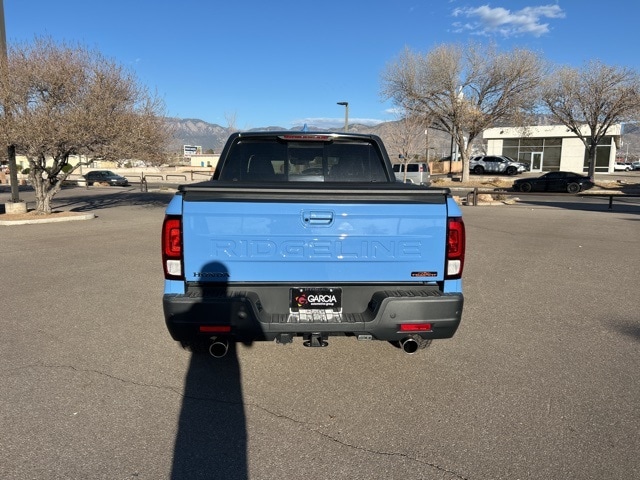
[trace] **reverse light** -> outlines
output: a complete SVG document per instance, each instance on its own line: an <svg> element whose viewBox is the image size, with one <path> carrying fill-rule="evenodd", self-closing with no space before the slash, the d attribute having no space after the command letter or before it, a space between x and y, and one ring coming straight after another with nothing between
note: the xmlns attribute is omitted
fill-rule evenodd
<svg viewBox="0 0 640 480"><path fill-rule="evenodd" d="M162 252L163 266L165 279L179 280L184 278L183 273L182 242L182 224L180 216L171 215L167 215L164 220L162 230Z"/></svg>
<svg viewBox="0 0 640 480"><path fill-rule="evenodd" d="M461 278L464 264L465 248L465 228L461 217L452 217L448 219L447 234L446 257L446 279L456 279Z"/></svg>

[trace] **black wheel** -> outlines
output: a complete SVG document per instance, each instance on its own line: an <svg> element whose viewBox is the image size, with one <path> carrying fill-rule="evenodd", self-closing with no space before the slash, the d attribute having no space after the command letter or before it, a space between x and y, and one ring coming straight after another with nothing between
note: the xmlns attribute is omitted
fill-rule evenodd
<svg viewBox="0 0 640 480"><path fill-rule="evenodd" d="M484 167L480 166L482 165L476 165L478 166L474 167L474 170L473 170L475 174L483 174L484 172Z"/></svg>
<svg viewBox="0 0 640 480"><path fill-rule="evenodd" d="M532 187L531 183L525 182L526 183L521 183L519 186L521 192L530 192L532 189Z"/></svg>
<svg viewBox="0 0 640 480"><path fill-rule="evenodd" d="M511 166L507 168L506 173L509 175L516 175L517 173L517 168L512 166Z"/></svg>
<svg viewBox="0 0 640 480"><path fill-rule="evenodd" d="M569 183L567 186L567 192L570 193L574 194L579 192L580 190L581 189L579 184L575 183Z"/></svg>

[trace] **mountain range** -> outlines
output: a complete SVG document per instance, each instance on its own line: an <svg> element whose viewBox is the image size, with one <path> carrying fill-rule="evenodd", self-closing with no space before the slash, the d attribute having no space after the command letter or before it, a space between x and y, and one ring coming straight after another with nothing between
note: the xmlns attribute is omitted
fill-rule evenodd
<svg viewBox="0 0 640 480"><path fill-rule="evenodd" d="M177 151L182 151L183 145L201 146L203 153L220 153L229 135L238 129L225 127L198 119L191 119L169 118L167 122L173 132L174 140L173 148ZM399 121L390 121L371 126L359 124L349 124L349 131L353 133L374 134L381 137L390 153L396 149L390 148L397 142ZM640 154L640 127L633 123L624 123L622 145L618 145L618 155L635 161ZM450 136L443 132L429 129L429 145L436 155L446 156L450 150ZM300 131L305 126L301 125L288 129L283 127L273 126L252 129L248 131L272 131L279 130ZM327 131L327 129L310 125L306 127L311 131ZM415 147L414 151L424 151L424 147ZM539 119L539 124L546 124L545 119ZM341 127L334 130L342 130Z"/></svg>
<svg viewBox="0 0 640 480"><path fill-rule="evenodd" d="M224 127L197 119L168 118L167 121L173 133L174 139L174 148L181 151L184 145L201 146L203 152L220 153L229 135L238 129ZM385 142L395 127L396 122L387 122L372 126L357 124L349 124L349 133L375 134L381 137ZM273 126L251 129L247 131L301 131L305 125L300 125L289 129L283 127ZM308 131L328 131L327 129L307 124ZM334 129L341 132L342 127Z"/></svg>

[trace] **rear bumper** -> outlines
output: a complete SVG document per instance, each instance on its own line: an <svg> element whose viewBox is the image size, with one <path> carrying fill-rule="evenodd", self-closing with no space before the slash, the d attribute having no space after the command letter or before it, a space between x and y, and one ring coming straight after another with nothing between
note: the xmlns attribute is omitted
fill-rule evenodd
<svg viewBox="0 0 640 480"><path fill-rule="evenodd" d="M462 293L445 293L428 288L370 290L366 288L352 289L349 294L353 298L356 291L361 298L344 306L342 313L319 314L314 318L301 318L290 313L282 303L274 302L273 298L288 298L289 287L279 287L229 292L224 289L212 289L182 294L164 294L163 305L166 324L171 335L176 341L189 342L205 336L224 335L236 340L246 342L277 339L284 335L291 337L318 334L323 336L348 335L366 339L398 341L415 332L425 339L452 338L460 324L464 300ZM400 331L400 325L408 323L419 325L431 324L427 331ZM219 331L224 333L216 334L211 331Z"/></svg>

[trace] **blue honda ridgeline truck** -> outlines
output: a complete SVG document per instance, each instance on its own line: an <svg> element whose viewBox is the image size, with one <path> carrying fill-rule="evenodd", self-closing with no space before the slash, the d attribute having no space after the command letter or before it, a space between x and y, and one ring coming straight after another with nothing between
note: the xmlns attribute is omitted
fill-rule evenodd
<svg viewBox="0 0 640 480"><path fill-rule="evenodd" d="M404 184L396 181L393 169L381 140L373 135L284 131L236 133L229 137L211 181L181 186L167 208L162 233L162 257L165 280L163 303L166 324L173 339L194 351L208 351L214 356L224 356L233 343L274 340L284 345L301 336L306 347L327 346L329 336L346 335L361 340L386 340L412 354L434 339L453 337L460 323L463 306L462 279L465 250L465 231L460 210L447 189Z"/></svg>

